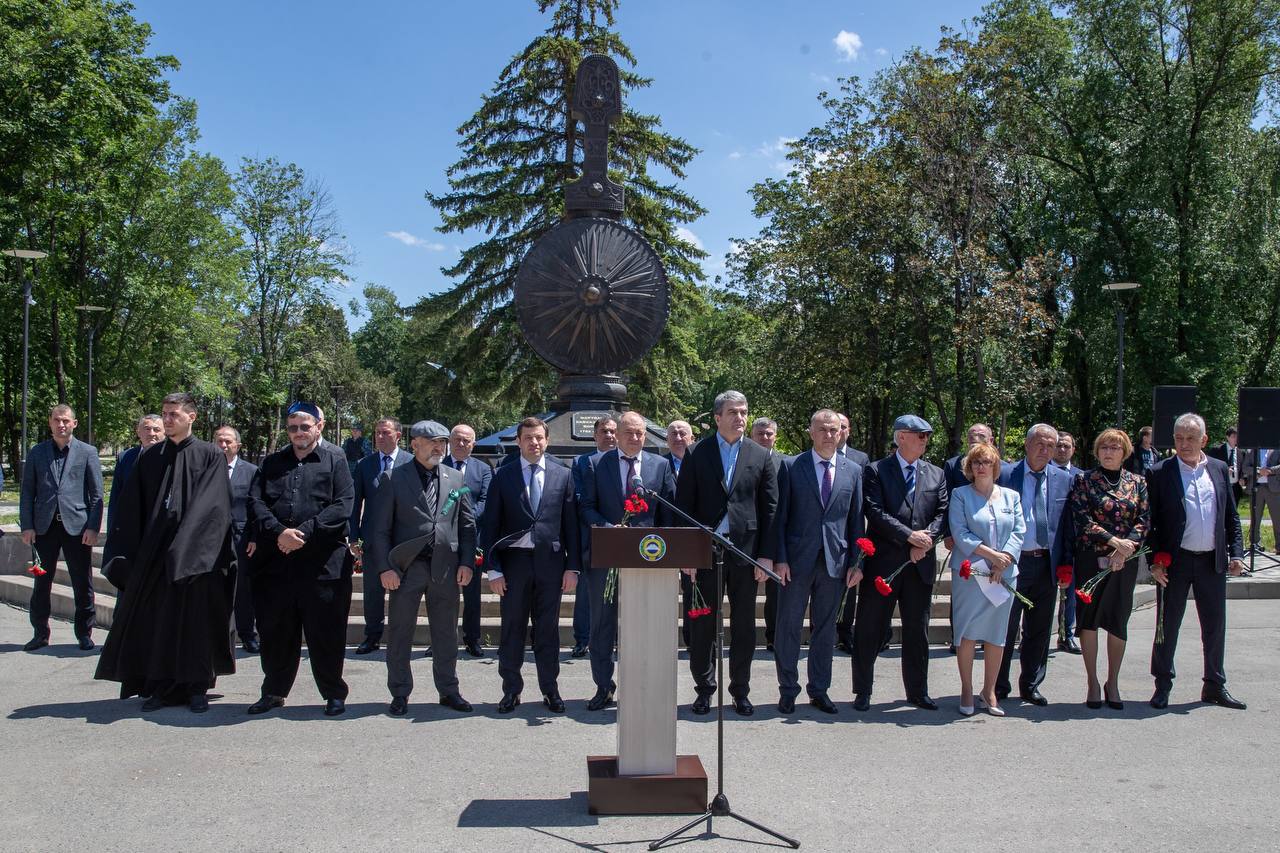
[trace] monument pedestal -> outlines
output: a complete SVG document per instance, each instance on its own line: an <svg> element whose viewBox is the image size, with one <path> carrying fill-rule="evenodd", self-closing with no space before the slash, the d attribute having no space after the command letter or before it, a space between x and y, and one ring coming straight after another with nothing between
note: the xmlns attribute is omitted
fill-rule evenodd
<svg viewBox="0 0 1280 853"><path fill-rule="evenodd" d="M624 775L618 772L618 756L587 756L589 784L588 799L590 815L696 814L704 812L707 805L708 777L698 755L678 755L674 772L669 774L637 775Z"/></svg>

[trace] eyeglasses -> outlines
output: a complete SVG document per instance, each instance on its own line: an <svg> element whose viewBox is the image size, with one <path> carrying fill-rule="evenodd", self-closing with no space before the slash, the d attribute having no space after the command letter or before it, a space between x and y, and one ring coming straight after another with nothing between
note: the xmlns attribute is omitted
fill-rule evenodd
<svg viewBox="0 0 1280 853"><path fill-rule="evenodd" d="M971 468L974 467L989 467L993 465L993 462L990 460L981 459L983 460L972 460L970 463Z"/></svg>
<svg viewBox="0 0 1280 853"><path fill-rule="evenodd" d="M286 428L290 434L297 433L308 433L312 431L314 425L308 424L289 424Z"/></svg>

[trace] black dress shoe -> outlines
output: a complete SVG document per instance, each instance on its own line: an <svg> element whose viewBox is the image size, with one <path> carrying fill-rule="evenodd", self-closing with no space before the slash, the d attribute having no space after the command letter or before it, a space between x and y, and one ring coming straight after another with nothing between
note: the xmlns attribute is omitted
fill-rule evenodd
<svg viewBox="0 0 1280 853"><path fill-rule="evenodd" d="M188 705L191 712L199 714L207 712L209 708L209 702L207 694L202 693L193 695L189 699Z"/></svg>
<svg viewBox="0 0 1280 853"><path fill-rule="evenodd" d="M484 653L478 641L472 641L464 644L465 651L472 657L477 658L484 657Z"/></svg>
<svg viewBox="0 0 1280 853"><path fill-rule="evenodd" d="M575 644L572 649L570 654L571 658L579 659L587 656L588 652L588 646L583 644Z"/></svg>
<svg viewBox="0 0 1280 853"><path fill-rule="evenodd" d="M998 701L1003 701L1007 699L1010 695L1010 691L1006 689L997 688L995 692L996 697Z"/></svg>
<svg viewBox="0 0 1280 853"><path fill-rule="evenodd" d="M869 694L856 694L852 705L855 711L865 712L870 708Z"/></svg>
<svg viewBox="0 0 1280 853"><path fill-rule="evenodd" d="M1161 688L1156 688L1150 701L1150 707L1157 709L1163 709L1167 708L1169 699L1169 691Z"/></svg>
<svg viewBox="0 0 1280 853"><path fill-rule="evenodd" d="M260 654L261 650L259 640L251 638L243 642L242 647L245 652L249 654Z"/></svg>
<svg viewBox="0 0 1280 853"><path fill-rule="evenodd" d="M1020 691L1019 695L1022 700L1033 705L1044 707L1048 705L1048 700L1034 687L1029 690Z"/></svg>
<svg viewBox="0 0 1280 853"><path fill-rule="evenodd" d="M35 636L23 646L23 651L31 652L40 649L49 645L48 637Z"/></svg>
<svg viewBox="0 0 1280 853"><path fill-rule="evenodd" d="M259 700L248 707L247 713L251 715L257 715L262 714L272 709L282 707L285 703L285 698L276 696L262 695Z"/></svg>
<svg viewBox="0 0 1280 853"><path fill-rule="evenodd" d="M89 637L83 637L78 640L79 649L83 651L92 651L95 647L95 642Z"/></svg>
<svg viewBox="0 0 1280 853"><path fill-rule="evenodd" d="M355 651L357 655L366 655L372 653L380 648L380 641L377 639L366 637L357 647Z"/></svg>
<svg viewBox="0 0 1280 853"><path fill-rule="evenodd" d="M853 652L852 641L848 639L840 639L836 646L837 649L851 655Z"/></svg>
<svg viewBox="0 0 1280 853"><path fill-rule="evenodd" d="M429 644L425 650L423 654L423 658L432 658L432 648Z"/></svg>
<svg viewBox="0 0 1280 853"><path fill-rule="evenodd" d="M740 716L752 716L754 713L754 708L751 702L745 697L738 697L733 699L733 707L736 713Z"/></svg>
<svg viewBox="0 0 1280 853"><path fill-rule="evenodd" d="M908 697L908 702L917 707L924 710L937 710L939 705L927 694L923 694L915 697Z"/></svg>
<svg viewBox="0 0 1280 853"><path fill-rule="evenodd" d="M795 697L786 696L780 698L777 704L777 709L779 713L787 715L794 713L795 709Z"/></svg>
<svg viewBox="0 0 1280 853"><path fill-rule="evenodd" d="M498 704L496 709L498 713L505 714L513 712L516 707L520 705L520 696L517 694L504 694L502 698Z"/></svg>
<svg viewBox="0 0 1280 853"><path fill-rule="evenodd" d="M159 695L153 695L146 700L141 707L141 710L148 713L156 711L168 705L163 696Z"/></svg>
<svg viewBox="0 0 1280 853"><path fill-rule="evenodd" d="M326 701L324 715L332 717L340 715L345 712L345 702L341 699L334 698Z"/></svg>
<svg viewBox="0 0 1280 853"><path fill-rule="evenodd" d="M706 715L710 713L711 709L710 697L699 695L692 704L691 711L696 715Z"/></svg>
<svg viewBox="0 0 1280 853"><path fill-rule="evenodd" d="M561 713L565 712L565 703L557 691L549 694L543 694L543 703L547 709L555 713Z"/></svg>
<svg viewBox="0 0 1280 853"><path fill-rule="evenodd" d="M1068 637L1058 641L1058 650L1077 655L1082 654L1082 650L1074 637Z"/></svg>
<svg viewBox="0 0 1280 853"><path fill-rule="evenodd" d="M400 696L393 698L388 708L388 714L395 717L401 717L407 715L408 706L407 697Z"/></svg>
<svg viewBox="0 0 1280 853"><path fill-rule="evenodd" d="M1213 690L1203 690L1201 700L1204 702L1218 705L1224 707L1239 710L1246 710L1246 704L1234 698L1224 686Z"/></svg>
<svg viewBox="0 0 1280 853"><path fill-rule="evenodd" d="M889 639L885 639L879 649L879 652L889 651L891 644Z"/></svg>
<svg viewBox="0 0 1280 853"><path fill-rule="evenodd" d="M835 705L826 694L818 694L810 697L810 704L819 710L829 714L836 714L838 711Z"/></svg>
<svg viewBox="0 0 1280 853"><path fill-rule="evenodd" d="M441 705L463 713L467 713L472 712L473 708L471 704L467 701L459 694L458 693L441 696L439 700Z"/></svg>
<svg viewBox="0 0 1280 853"><path fill-rule="evenodd" d="M766 642L766 651L770 654L775 654L775 648L773 642Z"/></svg>
<svg viewBox="0 0 1280 853"><path fill-rule="evenodd" d="M586 707L590 711L600 711L612 704L614 697L614 688L598 689L595 695L588 702Z"/></svg>

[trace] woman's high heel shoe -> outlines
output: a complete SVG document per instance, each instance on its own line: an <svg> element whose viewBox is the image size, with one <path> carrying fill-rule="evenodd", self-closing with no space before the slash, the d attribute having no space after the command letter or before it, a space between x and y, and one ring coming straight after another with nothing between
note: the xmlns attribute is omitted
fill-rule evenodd
<svg viewBox="0 0 1280 853"><path fill-rule="evenodd" d="M1103 706L1103 702L1101 699L1095 700L1086 699L1085 704L1087 708L1094 710L1101 709Z"/></svg>
<svg viewBox="0 0 1280 853"><path fill-rule="evenodd" d="M1108 707L1115 710L1124 710L1124 702L1118 698L1112 700L1107 694L1106 688L1104 684L1104 692L1105 702Z"/></svg>
<svg viewBox="0 0 1280 853"><path fill-rule="evenodd" d="M979 710L984 710L990 715L998 717L1002 717L1006 716L1006 712L999 706L990 704L980 696L974 697Z"/></svg>

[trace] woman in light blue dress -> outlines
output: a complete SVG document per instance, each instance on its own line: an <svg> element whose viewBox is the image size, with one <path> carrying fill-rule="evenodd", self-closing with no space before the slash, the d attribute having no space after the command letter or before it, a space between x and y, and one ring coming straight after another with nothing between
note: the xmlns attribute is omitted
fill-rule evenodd
<svg viewBox="0 0 1280 853"><path fill-rule="evenodd" d="M984 682L976 704L995 716L1005 716L994 692L1007 638L1013 598L1012 593L999 605L993 604L980 585L988 579L977 577L977 572L990 572L992 582L999 584L1002 578L1016 585L1017 563L1025 533L1025 524L1018 492L996 485L1001 463L998 453L991 445L979 444L971 448L963 460L962 469L971 484L959 487L950 495L949 520L954 546L951 556L951 588L954 634L958 639L957 658L961 684L960 713L967 717L976 712L972 678L976 642L984 643ZM975 576L966 580L961 577L962 562L971 561Z"/></svg>

